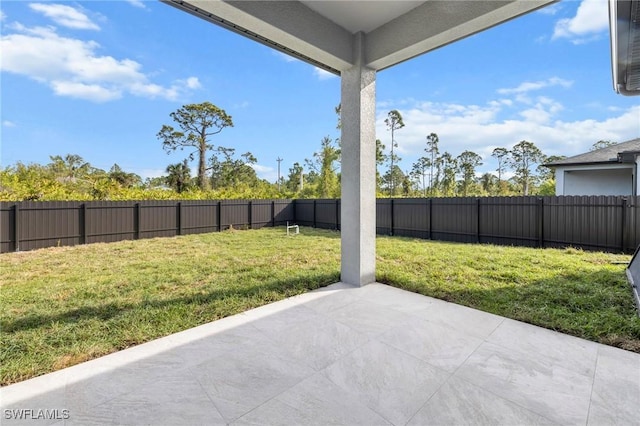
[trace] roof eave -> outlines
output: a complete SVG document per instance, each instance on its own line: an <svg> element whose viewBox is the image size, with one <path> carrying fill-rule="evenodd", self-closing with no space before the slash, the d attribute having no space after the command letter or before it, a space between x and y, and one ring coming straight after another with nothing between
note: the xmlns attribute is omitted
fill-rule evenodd
<svg viewBox="0 0 640 426"><path fill-rule="evenodd" d="M608 161L603 161L585 162L559 163L553 163L545 164L542 166L549 167L556 167L573 166L604 165L627 164L633 164L633 162L612 160Z"/></svg>
<svg viewBox="0 0 640 426"><path fill-rule="evenodd" d="M542 166L549 167L558 167L571 166L592 165L599 165L616 164L620 164L616 161L608 161L604 162L586 162L564 163L553 163L545 164Z"/></svg>
<svg viewBox="0 0 640 426"><path fill-rule="evenodd" d="M618 93L627 96L640 95L640 45L640 25L633 17L639 13L640 5L640 0L609 0L610 41L611 47L611 57L613 88Z"/></svg>

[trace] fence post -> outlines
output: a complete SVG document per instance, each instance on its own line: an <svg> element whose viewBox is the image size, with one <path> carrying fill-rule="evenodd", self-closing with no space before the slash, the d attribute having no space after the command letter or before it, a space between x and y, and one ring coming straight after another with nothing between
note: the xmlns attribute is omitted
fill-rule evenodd
<svg viewBox="0 0 640 426"><path fill-rule="evenodd" d="M293 213L293 222L296 223L297 221L297 201L295 198L293 201L292 199Z"/></svg>
<svg viewBox="0 0 640 426"><path fill-rule="evenodd" d="M248 228L251 229L252 227L252 201L248 201Z"/></svg>
<svg viewBox="0 0 640 426"><path fill-rule="evenodd" d="M317 227L316 216L316 205L317 201L315 198L313 201L313 228L315 228Z"/></svg>
<svg viewBox="0 0 640 426"><path fill-rule="evenodd" d="M481 243L481 234L480 230L481 222L480 211L480 207L481 199L477 197L476 202L476 219L477 217L476 226L476 237L477 243Z"/></svg>
<svg viewBox="0 0 640 426"><path fill-rule="evenodd" d="M626 246L625 241L625 237L626 231L625 233L626 223L626 216L627 198L621 198L621 210L622 208L621 215L621 251L625 253Z"/></svg>
<svg viewBox="0 0 640 426"><path fill-rule="evenodd" d="M87 244L87 208L86 203L81 204L80 217L81 215L80 220L81 240L80 244Z"/></svg>
<svg viewBox="0 0 640 426"><path fill-rule="evenodd" d="M221 232L222 230L222 200L218 201L217 210L217 223L218 231Z"/></svg>
<svg viewBox="0 0 640 426"><path fill-rule="evenodd" d="M271 223L272 221L272 227L275 227L275 202L276 201L272 200L271 205L271 214L272 218Z"/></svg>
<svg viewBox="0 0 640 426"><path fill-rule="evenodd" d="M176 207L176 215L177 235L182 235L182 203L178 202Z"/></svg>
<svg viewBox="0 0 640 426"><path fill-rule="evenodd" d="M139 203L135 203L134 214L134 239L137 239L136 240L140 238L140 205Z"/></svg>
<svg viewBox="0 0 640 426"><path fill-rule="evenodd" d="M20 251L20 243L19 239L20 235L20 224L19 215L20 209L18 205L19 204L14 204L13 208L14 218L14 251L16 252Z"/></svg>
<svg viewBox="0 0 640 426"><path fill-rule="evenodd" d="M538 247L543 249L544 245L544 198L538 198L538 222Z"/></svg>
<svg viewBox="0 0 640 426"><path fill-rule="evenodd" d="M339 221L340 217L339 216L340 199L336 199L335 206L335 214L336 226L336 230L340 231Z"/></svg>
<svg viewBox="0 0 640 426"><path fill-rule="evenodd" d="M432 234L432 210L433 198L429 198L429 210L428 208L429 213L428 228L429 235L429 239L432 240L433 239Z"/></svg>
<svg viewBox="0 0 640 426"><path fill-rule="evenodd" d="M394 234L394 201L393 197L390 201L390 236L393 236Z"/></svg>

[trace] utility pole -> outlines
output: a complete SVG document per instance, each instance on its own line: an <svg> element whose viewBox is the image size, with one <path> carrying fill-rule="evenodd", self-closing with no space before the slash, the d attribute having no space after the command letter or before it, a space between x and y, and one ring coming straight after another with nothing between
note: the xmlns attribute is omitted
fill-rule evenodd
<svg viewBox="0 0 640 426"><path fill-rule="evenodd" d="M300 180L299 187L300 193L303 190L304 186L304 176L303 169L301 169L300 174Z"/></svg>
<svg viewBox="0 0 640 426"><path fill-rule="evenodd" d="M280 163L284 160L282 158L278 157L276 161L278 162L278 177L277 181L278 191L280 191L281 187Z"/></svg>

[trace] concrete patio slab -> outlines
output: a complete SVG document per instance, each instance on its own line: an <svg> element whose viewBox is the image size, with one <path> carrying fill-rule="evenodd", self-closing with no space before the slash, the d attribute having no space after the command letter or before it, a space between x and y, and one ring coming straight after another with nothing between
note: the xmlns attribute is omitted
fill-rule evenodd
<svg viewBox="0 0 640 426"><path fill-rule="evenodd" d="M485 425L489 426L498 424L505 425L552 425L556 424L544 417L526 409L510 401L457 377L451 377L411 420L408 425Z"/></svg>
<svg viewBox="0 0 640 426"><path fill-rule="evenodd" d="M22 424L55 425L124 424L182 425L201 424L266 425L318 425L527 424L639 424L640 388L640 354L620 350L383 285L352 287L340 283L166 337L69 368L0 389L3 425Z"/></svg>

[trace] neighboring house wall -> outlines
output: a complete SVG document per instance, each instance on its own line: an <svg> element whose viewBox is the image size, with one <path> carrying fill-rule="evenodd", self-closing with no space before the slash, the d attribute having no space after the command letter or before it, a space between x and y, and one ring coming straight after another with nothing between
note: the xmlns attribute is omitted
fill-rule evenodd
<svg viewBox="0 0 640 426"><path fill-rule="evenodd" d="M612 164L610 165L594 165L557 167L556 172L556 195L634 195L635 189L634 174L635 164Z"/></svg>
<svg viewBox="0 0 640 426"><path fill-rule="evenodd" d="M640 168L640 156L637 156L635 160L635 166L634 170L635 178L634 195L637 195L640 191L640 173L637 172ZM638 308L640 309L640 305Z"/></svg>

